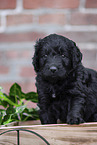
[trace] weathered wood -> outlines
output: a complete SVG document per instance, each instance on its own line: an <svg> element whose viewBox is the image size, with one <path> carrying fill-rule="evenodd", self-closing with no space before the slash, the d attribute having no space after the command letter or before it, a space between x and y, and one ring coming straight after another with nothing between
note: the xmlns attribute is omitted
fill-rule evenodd
<svg viewBox="0 0 97 145"><path fill-rule="evenodd" d="M97 123L85 123L87 124L75 125L58 124L56 125L37 125L25 126L7 127L1 127L0 129L0 133L7 130L16 129L20 128L21 129L25 129L34 131L44 137L50 144L51 145L97 145ZM20 131L20 145L45 145L45 143L38 137L28 132L26 132ZM11 132L1 135L0 136L0 145L4 144L5 145L11 145L16 144L17 139L16 136L16 132Z"/></svg>

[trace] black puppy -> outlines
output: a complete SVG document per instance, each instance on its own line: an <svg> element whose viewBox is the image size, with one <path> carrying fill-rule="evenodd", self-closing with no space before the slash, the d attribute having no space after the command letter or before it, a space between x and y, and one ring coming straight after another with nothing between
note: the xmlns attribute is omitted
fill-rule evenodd
<svg viewBox="0 0 97 145"><path fill-rule="evenodd" d="M97 72L93 70L85 68L82 64L81 62L82 58L82 55L80 51L74 42L62 36L54 34L52 34L36 42L35 49L35 53L33 59L33 64L37 75L36 80L36 85L39 97L39 104L38 104L40 109L39 113L41 122L43 124L53 124L57 123L57 121L59 118L62 122L70 124L77 124L85 122L92 122L97 121Z"/></svg>

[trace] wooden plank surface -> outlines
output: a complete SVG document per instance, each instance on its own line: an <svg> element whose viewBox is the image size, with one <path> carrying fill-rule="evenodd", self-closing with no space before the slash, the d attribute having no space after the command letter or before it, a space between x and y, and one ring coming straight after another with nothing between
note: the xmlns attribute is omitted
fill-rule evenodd
<svg viewBox="0 0 97 145"><path fill-rule="evenodd" d="M85 124L77 125L68 125L64 124L50 125L35 125L25 126L7 127L1 127L0 129L0 133L1 133L8 130L20 128L21 129L25 129L29 130L34 131L44 137L50 144L51 145L97 145L97 123L83 123ZM38 137L28 132L25 132L21 131L20 134L20 145L45 145L45 143ZM0 145L15 145L17 141L16 132L11 132L1 135L0 136Z"/></svg>

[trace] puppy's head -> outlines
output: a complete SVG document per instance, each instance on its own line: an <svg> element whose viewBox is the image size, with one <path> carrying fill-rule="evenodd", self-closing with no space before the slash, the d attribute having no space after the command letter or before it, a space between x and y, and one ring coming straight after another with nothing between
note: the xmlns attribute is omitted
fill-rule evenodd
<svg viewBox="0 0 97 145"><path fill-rule="evenodd" d="M37 41L35 47L35 51L33 59L33 62L34 68L37 74L39 73L45 79L50 81L50 80L54 81L62 79L66 77L66 75L80 63L82 58L82 55L80 51L74 42L65 37L59 35L53 34L50 35L42 39L39 39L39 41Z"/></svg>

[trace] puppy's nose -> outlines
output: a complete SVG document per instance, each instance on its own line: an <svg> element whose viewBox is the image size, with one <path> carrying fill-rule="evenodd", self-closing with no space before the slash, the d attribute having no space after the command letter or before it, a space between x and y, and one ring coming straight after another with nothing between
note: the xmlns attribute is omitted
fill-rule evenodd
<svg viewBox="0 0 97 145"><path fill-rule="evenodd" d="M55 73L57 71L57 67L55 66L51 66L50 69L51 72Z"/></svg>

